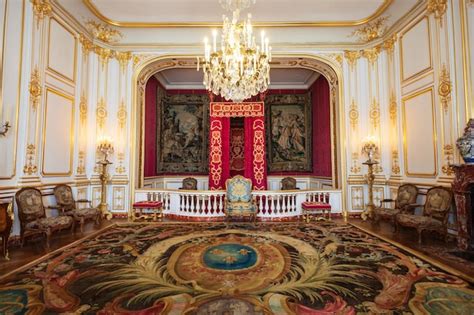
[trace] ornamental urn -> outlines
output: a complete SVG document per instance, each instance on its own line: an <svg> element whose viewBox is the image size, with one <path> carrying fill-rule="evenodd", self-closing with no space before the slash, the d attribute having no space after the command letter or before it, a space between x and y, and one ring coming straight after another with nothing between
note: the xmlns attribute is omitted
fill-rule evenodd
<svg viewBox="0 0 474 315"><path fill-rule="evenodd" d="M464 128L464 133L456 142L457 147L459 150L466 164L474 164L474 119L470 119L465 129Z"/></svg>

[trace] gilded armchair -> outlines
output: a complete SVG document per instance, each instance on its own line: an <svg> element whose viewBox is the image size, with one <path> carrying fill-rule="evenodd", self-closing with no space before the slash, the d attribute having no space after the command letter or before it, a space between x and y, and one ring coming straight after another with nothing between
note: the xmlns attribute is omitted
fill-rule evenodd
<svg viewBox="0 0 474 315"><path fill-rule="evenodd" d="M425 231L434 231L440 233L446 241L447 231L448 215L450 210L453 198L452 191L444 187L434 187L428 190L425 203L423 207L423 215L418 215L401 213L396 216L396 222L397 226L411 227L416 229L418 234L418 242L421 243L422 239L422 233Z"/></svg>
<svg viewBox="0 0 474 315"><path fill-rule="evenodd" d="M286 177L281 180L281 190L294 190L298 189L296 186L297 182L295 178L291 177Z"/></svg>
<svg viewBox="0 0 474 315"><path fill-rule="evenodd" d="M72 217L75 221L79 223L81 232L83 232L83 226L86 220L94 220L96 224L100 224L101 214L98 208L92 207L90 200L75 200L70 186L64 184L60 184L55 187L53 191L56 200L57 206L62 212L64 214ZM76 204L88 204L88 207L82 208L77 208Z"/></svg>
<svg viewBox="0 0 474 315"><path fill-rule="evenodd" d="M74 229L74 221L71 217L67 216L46 217L45 208L43 204L41 192L38 189L30 187L25 187L16 192L15 199L18 206L18 213L20 221L20 231L21 245L24 245L25 238L29 237L29 236L41 234L46 236L46 245L49 249L51 235L54 232L69 228L71 228L72 233Z"/></svg>
<svg viewBox="0 0 474 315"><path fill-rule="evenodd" d="M392 222L395 229L396 221L395 223L396 217L399 213L406 213L413 214L416 206L416 201L418 193L418 189L415 185L411 184L403 184L398 189L397 196L395 200L391 199L386 199L382 200L382 204L383 203L395 202L394 208L389 208L381 206L374 209L374 222L378 223L381 219L384 220L388 220Z"/></svg>
<svg viewBox="0 0 474 315"><path fill-rule="evenodd" d="M256 220L256 212L257 208L253 200L252 195L252 184L251 180L243 177L243 176L238 175L226 181L226 190L225 207L226 219L229 220L233 217L249 217L254 223Z"/></svg>

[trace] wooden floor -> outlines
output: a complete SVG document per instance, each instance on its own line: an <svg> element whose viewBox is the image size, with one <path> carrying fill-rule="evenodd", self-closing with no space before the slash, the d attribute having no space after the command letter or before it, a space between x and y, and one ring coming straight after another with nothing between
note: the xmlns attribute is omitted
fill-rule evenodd
<svg viewBox="0 0 474 315"><path fill-rule="evenodd" d="M419 245L417 242L417 237L415 231L408 229L402 229L398 234L394 232L390 224L383 222L378 226L374 225L370 222L365 222L361 220L351 219L349 222L366 230L367 231L378 235L390 242L396 243L400 244L408 249L421 253L433 261L442 263L462 272L474 279L474 262L470 262L451 254L452 251L456 249L454 238L450 243L446 243L430 234L424 237L423 244ZM47 251L44 245L44 241L40 239L36 241L27 242L23 248L17 247L10 248L10 260L8 261L0 257L0 276L1 276L41 257L50 252L65 246L77 240L88 236L115 223L126 222L126 219L115 219L111 221L103 220L101 226L96 226L92 223L87 223L82 234L78 229L74 235L68 231L64 231L54 236L51 242L51 248Z"/></svg>

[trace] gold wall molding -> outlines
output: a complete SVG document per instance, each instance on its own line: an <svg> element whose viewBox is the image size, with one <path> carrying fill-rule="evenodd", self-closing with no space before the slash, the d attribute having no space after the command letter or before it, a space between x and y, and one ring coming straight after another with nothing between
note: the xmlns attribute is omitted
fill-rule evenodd
<svg viewBox="0 0 474 315"><path fill-rule="evenodd" d="M126 125L127 117L128 113L127 112L125 103L123 99L122 100L120 104L119 109L117 113L117 117L119 128L123 130L124 129Z"/></svg>
<svg viewBox="0 0 474 315"><path fill-rule="evenodd" d="M454 173L453 168L452 170L451 164L453 164L454 158L454 150L453 145L449 144L447 144L443 147L443 151L445 158L445 163L442 167L442 173L448 176L452 176Z"/></svg>
<svg viewBox="0 0 474 315"><path fill-rule="evenodd" d="M78 154L78 165L76 171L76 172L78 175L85 174L85 167L84 162L85 156L85 152L81 150Z"/></svg>
<svg viewBox="0 0 474 315"><path fill-rule="evenodd" d="M445 114L447 114L449 106L451 99L452 83L451 85L450 75L445 64L443 64L440 72L438 90L438 94L440 97L441 103L444 110Z"/></svg>
<svg viewBox="0 0 474 315"><path fill-rule="evenodd" d="M90 20L85 23L87 29L90 31L94 38L98 40L107 44L111 43L115 43L119 41L123 36L123 34L119 31L108 26L108 25L96 22L92 20Z"/></svg>
<svg viewBox="0 0 474 315"><path fill-rule="evenodd" d="M428 0L427 6L426 9L428 14L434 14L435 18L440 20L441 21L447 9L447 6L448 0Z"/></svg>
<svg viewBox="0 0 474 315"><path fill-rule="evenodd" d="M394 91L392 91L390 98L389 110L390 118L392 122L392 123L396 125L397 119L398 108L396 96Z"/></svg>
<svg viewBox="0 0 474 315"><path fill-rule="evenodd" d="M353 152L352 155L352 164L351 169L350 169L353 174L356 174L360 173L361 169L361 168L358 162L359 156L360 155L356 152Z"/></svg>
<svg viewBox="0 0 474 315"><path fill-rule="evenodd" d="M88 110L87 99L84 92L83 93L82 95L81 95L79 107L80 117L81 124L85 125L87 118Z"/></svg>
<svg viewBox="0 0 474 315"><path fill-rule="evenodd" d="M351 33L350 37L358 37L359 42L367 43L382 37L387 29L386 23L388 19L388 16L382 16L362 26Z"/></svg>
<svg viewBox="0 0 474 315"><path fill-rule="evenodd" d="M99 46L94 46L94 52L98 55L102 68L103 68L107 65L110 58L114 56L114 52L110 49Z"/></svg>
<svg viewBox="0 0 474 315"><path fill-rule="evenodd" d="M351 209L354 210L364 210L365 206L364 197L364 190L363 186L352 186L351 189Z"/></svg>
<svg viewBox="0 0 474 315"><path fill-rule="evenodd" d="M212 27L219 27L223 24L219 22L127 22L114 20L107 17L95 6L91 0L83 0L83 2L90 11L99 19L103 22L113 26L132 28L181 28ZM349 21L298 21L276 22L269 21L253 23L256 27L332 27L337 26L335 27L357 26L365 24L381 16L388 8L392 4L393 0L384 0L381 4L371 15L359 20Z"/></svg>
<svg viewBox="0 0 474 315"><path fill-rule="evenodd" d="M348 50L344 51L344 56L348 62L352 70L354 67L356 62L361 56L361 55L360 51L351 51Z"/></svg>
<svg viewBox="0 0 474 315"><path fill-rule="evenodd" d="M380 47L378 46L375 47L366 49L362 51L362 56L366 58L370 63L372 65L374 65L378 59L378 58L380 51Z"/></svg>
<svg viewBox="0 0 474 315"><path fill-rule="evenodd" d="M52 14L52 7L49 0L30 0L33 6L33 11L36 18L37 26L38 27L39 27L40 21L46 17L49 16L49 18Z"/></svg>
<svg viewBox="0 0 474 315"><path fill-rule="evenodd" d="M30 100L30 101L32 105L35 110L37 109L41 99L42 91L40 73L37 66L36 65L31 75L29 86Z"/></svg>
<svg viewBox="0 0 474 315"><path fill-rule="evenodd" d="M115 55L115 57L118 61L119 62L121 71L124 72L128 64L132 57L132 56L131 52L116 52Z"/></svg>
<svg viewBox="0 0 474 315"><path fill-rule="evenodd" d="M375 97L374 97L371 104L369 114L370 122L373 129L373 130L377 130L379 128L380 124L380 107L378 102Z"/></svg>
<svg viewBox="0 0 474 315"><path fill-rule="evenodd" d="M23 172L28 175L31 175L37 172L37 167L34 162L36 152L36 148L34 144L28 144L26 150L26 154L27 162L23 169Z"/></svg>
<svg viewBox="0 0 474 315"><path fill-rule="evenodd" d="M121 152L117 154L118 165L115 169L116 173L118 174L122 174L126 173L126 169L124 165L123 164L125 158L125 154L122 152Z"/></svg>
<svg viewBox="0 0 474 315"><path fill-rule="evenodd" d="M104 129L106 121L108 114L105 101L104 98L101 98L98 103L97 105L96 112L96 122L99 129Z"/></svg>
<svg viewBox="0 0 474 315"><path fill-rule="evenodd" d="M88 39L85 35L81 34L80 34L79 38L80 44L81 42L82 48L83 56L87 56L91 51L94 51L94 45L91 40Z"/></svg>
<svg viewBox="0 0 474 315"><path fill-rule="evenodd" d="M393 56L394 48L396 42L398 37L397 38L397 34L394 34L383 42L382 44L382 48L385 49L390 56Z"/></svg>
<svg viewBox="0 0 474 315"><path fill-rule="evenodd" d="M359 115L358 106L354 99L353 99L350 106L349 111L349 118L352 129L356 131L357 127L359 120Z"/></svg>
<svg viewBox="0 0 474 315"><path fill-rule="evenodd" d="M397 175L400 174L399 157L399 155L398 150L394 149L392 152L392 173Z"/></svg>

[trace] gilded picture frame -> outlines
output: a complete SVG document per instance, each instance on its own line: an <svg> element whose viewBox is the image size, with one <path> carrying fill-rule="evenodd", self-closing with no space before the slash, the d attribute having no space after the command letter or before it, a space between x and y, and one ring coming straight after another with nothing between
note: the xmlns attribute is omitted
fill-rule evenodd
<svg viewBox="0 0 474 315"><path fill-rule="evenodd" d="M267 126L268 168L269 172L312 172L312 120L311 97L310 93L303 94L292 94L270 95L265 98Z"/></svg>

